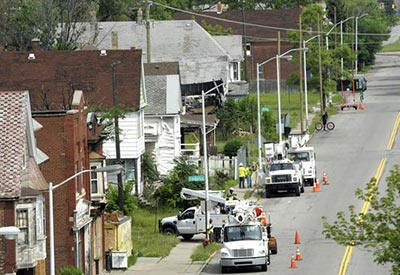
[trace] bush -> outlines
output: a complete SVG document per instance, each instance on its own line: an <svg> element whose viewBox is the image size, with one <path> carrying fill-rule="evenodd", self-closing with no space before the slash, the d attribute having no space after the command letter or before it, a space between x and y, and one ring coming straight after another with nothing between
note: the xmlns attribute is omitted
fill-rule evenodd
<svg viewBox="0 0 400 275"><path fill-rule="evenodd" d="M225 144L224 151L224 155L231 157L236 156L238 151L242 145L242 143L240 140L236 139L233 139L229 141Z"/></svg>
<svg viewBox="0 0 400 275"><path fill-rule="evenodd" d="M57 274L60 275L81 275L84 273L81 270L75 267L71 266L66 266L68 267L64 267L60 268L60 269Z"/></svg>
<svg viewBox="0 0 400 275"><path fill-rule="evenodd" d="M133 187L135 183L135 182L131 180L126 182L123 186L123 199L124 213L130 215L137 207L136 198L132 193ZM118 186L108 185L110 186L109 190L106 194L106 198L108 202L106 206L106 212L110 213L119 210L118 190Z"/></svg>

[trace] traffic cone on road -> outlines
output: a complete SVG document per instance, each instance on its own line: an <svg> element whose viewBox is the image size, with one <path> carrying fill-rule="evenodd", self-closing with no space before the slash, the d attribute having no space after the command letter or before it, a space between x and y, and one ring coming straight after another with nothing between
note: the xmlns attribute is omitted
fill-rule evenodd
<svg viewBox="0 0 400 275"><path fill-rule="evenodd" d="M296 229L295 239L294 244L300 244L301 243L300 240L298 231Z"/></svg>
<svg viewBox="0 0 400 275"><path fill-rule="evenodd" d="M318 177L316 180L316 189L319 190L320 188L320 183Z"/></svg>
<svg viewBox="0 0 400 275"><path fill-rule="evenodd" d="M318 189L316 185L313 185L312 192L317 192L318 190Z"/></svg>
<svg viewBox="0 0 400 275"><path fill-rule="evenodd" d="M290 268L297 268L297 265L295 261L295 257L293 256L292 255Z"/></svg>
<svg viewBox="0 0 400 275"><path fill-rule="evenodd" d="M302 258L300 252L299 247L297 247L295 260L298 261L302 260Z"/></svg>
<svg viewBox="0 0 400 275"><path fill-rule="evenodd" d="M329 185L329 183L326 172L324 172L323 175L323 184L325 185Z"/></svg>

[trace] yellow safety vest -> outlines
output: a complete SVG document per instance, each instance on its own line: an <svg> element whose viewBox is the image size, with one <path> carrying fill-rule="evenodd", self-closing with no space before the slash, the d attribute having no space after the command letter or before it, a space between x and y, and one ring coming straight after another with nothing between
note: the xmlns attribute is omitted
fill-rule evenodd
<svg viewBox="0 0 400 275"><path fill-rule="evenodd" d="M239 169L239 177L246 177L246 168L242 166L240 166Z"/></svg>

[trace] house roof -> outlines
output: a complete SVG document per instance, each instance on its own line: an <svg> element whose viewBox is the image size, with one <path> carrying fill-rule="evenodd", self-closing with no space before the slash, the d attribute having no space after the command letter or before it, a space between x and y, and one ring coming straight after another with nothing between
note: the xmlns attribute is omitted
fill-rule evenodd
<svg viewBox="0 0 400 275"><path fill-rule="evenodd" d="M0 140L0 199L18 198L21 194L21 183L23 171L28 164L23 162L29 162L25 159L25 155L28 149L27 132L29 100L28 92L24 91L7 91L3 92L0 92L0 127L1 131Z"/></svg>
<svg viewBox="0 0 400 275"><path fill-rule="evenodd" d="M144 72L145 76L156 75L179 75L179 63L177 62L160 62L158 63L148 63L144 64Z"/></svg>
<svg viewBox="0 0 400 275"><path fill-rule="evenodd" d="M278 30L281 34L281 39L287 38L287 29L298 29L299 25L299 17L302 9L275 9L273 10L259 10L245 11L244 16L244 20L247 24L245 30L247 41L253 41L273 39L276 40L278 35ZM231 28L234 34L238 34L243 35L243 26L240 22L243 20L242 11L240 10L236 10L232 11L224 11L220 14L212 13L214 14L204 13L217 19L209 18L211 17L196 16L195 19L198 22L205 21L213 26L220 25L224 28ZM183 20L192 19L194 15L178 12L173 16L177 20ZM218 20L218 18L237 22L239 23Z"/></svg>
<svg viewBox="0 0 400 275"><path fill-rule="evenodd" d="M210 81L214 79L227 79L227 64L232 58L224 48L207 32L196 22L192 20L165 20L161 21L152 21L150 26L151 48L151 62L179 62L181 75L182 84L200 83ZM89 26L80 40L82 44L94 42L98 49L126 49L132 46L146 51L147 47L146 40L146 28L145 24L133 22L99 22L97 31Z"/></svg>
<svg viewBox="0 0 400 275"><path fill-rule="evenodd" d="M139 109L140 105L141 61L141 50L121 50L115 51L111 50L106 52L106 56L100 56L100 51L40 51L34 52L35 59L31 60L28 59L29 52L0 52L0 89L11 90L29 90L31 103L32 111L49 110L68 110L72 101L72 97L75 90L83 90L87 106L112 107L113 103L112 90L112 73L111 64L116 61L121 62L115 66L116 83L119 105Z"/></svg>
<svg viewBox="0 0 400 275"><path fill-rule="evenodd" d="M146 93L148 105L144 110L145 114L166 114L167 89L167 78L164 74L160 76L145 76Z"/></svg>
<svg viewBox="0 0 400 275"><path fill-rule="evenodd" d="M213 37L228 53L234 60L238 61L242 61L244 58L243 59L242 42L242 35L222 35L220 36L213 36Z"/></svg>

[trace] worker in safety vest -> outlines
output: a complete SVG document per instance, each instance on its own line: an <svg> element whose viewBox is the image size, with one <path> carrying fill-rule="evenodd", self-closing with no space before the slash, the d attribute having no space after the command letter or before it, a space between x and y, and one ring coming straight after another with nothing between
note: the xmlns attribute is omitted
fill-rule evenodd
<svg viewBox="0 0 400 275"><path fill-rule="evenodd" d="M214 228L212 221L212 219L209 220L209 225L207 230L206 232L208 240L209 238L210 243L214 241L214 236L213 232Z"/></svg>
<svg viewBox="0 0 400 275"><path fill-rule="evenodd" d="M229 190L229 192L226 199L229 200L237 200L237 198L235 194L234 193L234 189L232 186Z"/></svg>
<svg viewBox="0 0 400 275"><path fill-rule="evenodd" d="M239 172L239 188L243 189L244 188L245 188L246 169L241 162L239 165L238 174Z"/></svg>

